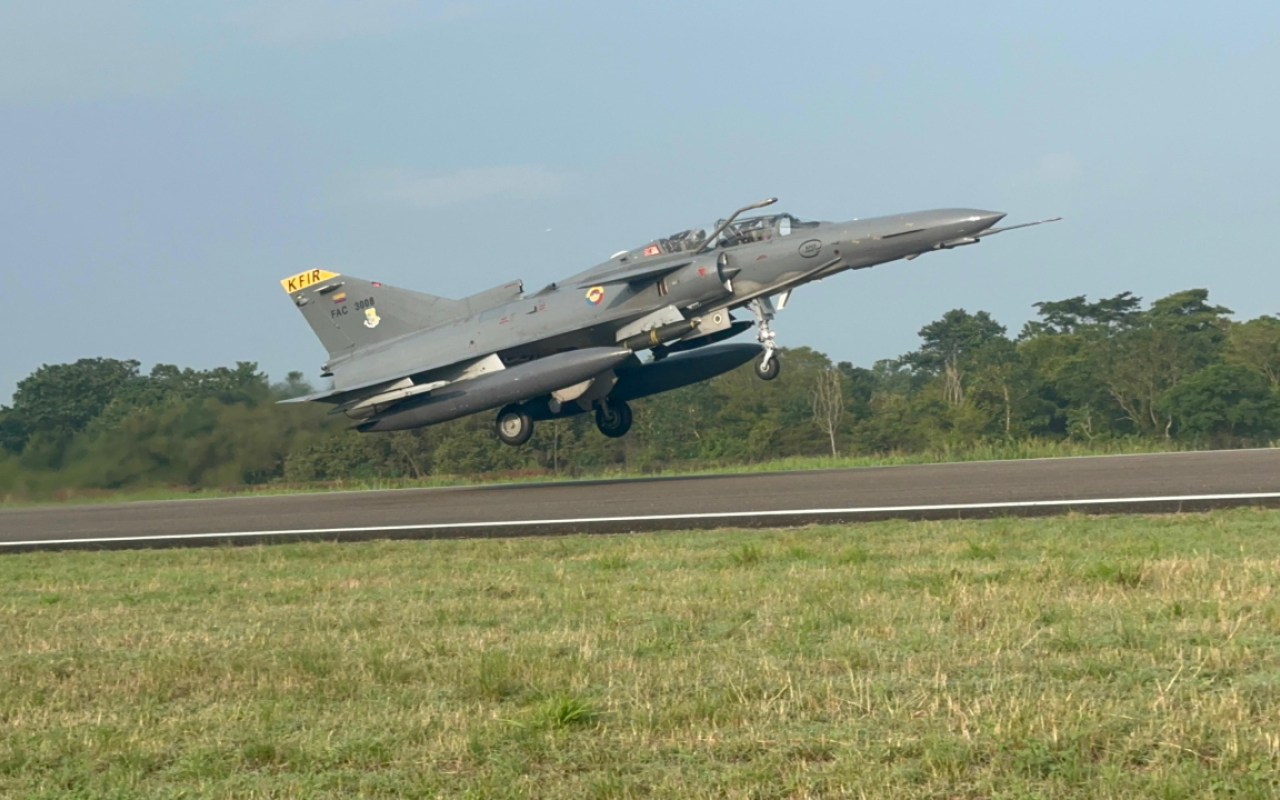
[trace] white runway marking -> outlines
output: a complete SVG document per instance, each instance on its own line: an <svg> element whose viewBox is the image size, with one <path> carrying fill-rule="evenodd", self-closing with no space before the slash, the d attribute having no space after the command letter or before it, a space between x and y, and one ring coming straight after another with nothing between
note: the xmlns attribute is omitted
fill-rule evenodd
<svg viewBox="0 0 1280 800"><path fill-rule="evenodd" d="M1280 492L1262 493L1184 495L1141 497L1002 502L986 503L749 511L606 517L412 524L334 528L189 533L185 534L145 534L133 536L52 539L0 542L0 547L21 547L217 539L262 538L286 536L323 537L329 535L390 533L408 531L439 531L491 530L506 528L596 525L627 523L687 522L701 520L731 520L754 518L855 516L950 511L1010 510L1078 506L1094 506L1197 502L1280 500Z"/></svg>

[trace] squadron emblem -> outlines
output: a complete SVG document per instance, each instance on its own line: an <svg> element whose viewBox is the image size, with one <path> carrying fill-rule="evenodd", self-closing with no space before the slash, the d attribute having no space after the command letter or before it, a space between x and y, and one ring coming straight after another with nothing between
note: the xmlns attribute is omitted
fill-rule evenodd
<svg viewBox="0 0 1280 800"><path fill-rule="evenodd" d="M589 304L594 306L600 304L604 298L605 294L603 286L597 285L589 288L585 296L586 299Z"/></svg>
<svg viewBox="0 0 1280 800"><path fill-rule="evenodd" d="M377 313L376 308L371 307L365 309L364 312L366 318L363 323L365 327L372 329L377 327L381 320Z"/></svg>

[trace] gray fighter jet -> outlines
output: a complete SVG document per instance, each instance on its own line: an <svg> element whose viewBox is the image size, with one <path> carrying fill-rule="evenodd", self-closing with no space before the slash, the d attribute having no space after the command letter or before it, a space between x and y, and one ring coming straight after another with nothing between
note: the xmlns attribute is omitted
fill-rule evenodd
<svg viewBox="0 0 1280 800"><path fill-rule="evenodd" d="M333 389L285 402L318 401L355 420L360 431L392 431L425 426L497 408L496 431L502 442L519 446L532 436L534 422L594 411L597 428L610 438L625 435L633 421L628 401L706 380L755 359L755 373L763 380L777 379L781 367L770 323L798 286L843 272L979 243L988 235L1040 223L995 228L1004 213L967 209L933 210L839 223L804 221L788 214L742 217L744 213L774 204L774 197L746 206L714 225L689 229L616 254L590 269L529 294L518 280L456 301L320 269L303 272L280 281L330 354L321 374L333 379ZM753 328L757 343L710 346ZM733 311L747 309L755 320L735 319ZM636 354L648 350L651 358L644 362Z"/></svg>

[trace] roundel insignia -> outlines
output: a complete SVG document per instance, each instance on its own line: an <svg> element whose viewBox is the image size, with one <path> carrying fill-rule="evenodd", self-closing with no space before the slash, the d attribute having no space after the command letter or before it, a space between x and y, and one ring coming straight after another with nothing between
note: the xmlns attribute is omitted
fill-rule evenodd
<svg viewBox="0 0 1280 800"><path fill-rule="evenodd" d="M586 293L585 297L588 303L592 305L599 305L602 301L604 299L605 293L603 286L597 285L589 288Z"/></svg>
<svg viewBox="0 0 1280 800"><path fill-rule="evenodd" d="M802 257L809 258L816 256L822 250L822 243L816 239L811 239L802 243L799 247L799 253Z"/></svg>

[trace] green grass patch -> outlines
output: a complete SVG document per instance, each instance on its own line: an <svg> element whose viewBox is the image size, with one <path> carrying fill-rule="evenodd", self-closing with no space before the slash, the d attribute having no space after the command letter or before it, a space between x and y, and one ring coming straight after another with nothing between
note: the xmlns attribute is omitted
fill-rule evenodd
<svg viewBox="0 0 1280 800"><path fill-rule="evenodd" d="M1270 798L1280 785L1280 512L1243 509L1202 515L880 523L795 529L504 540L385 542L182 550L32 553L0 557L0 798L603 797Z"/></svg>

